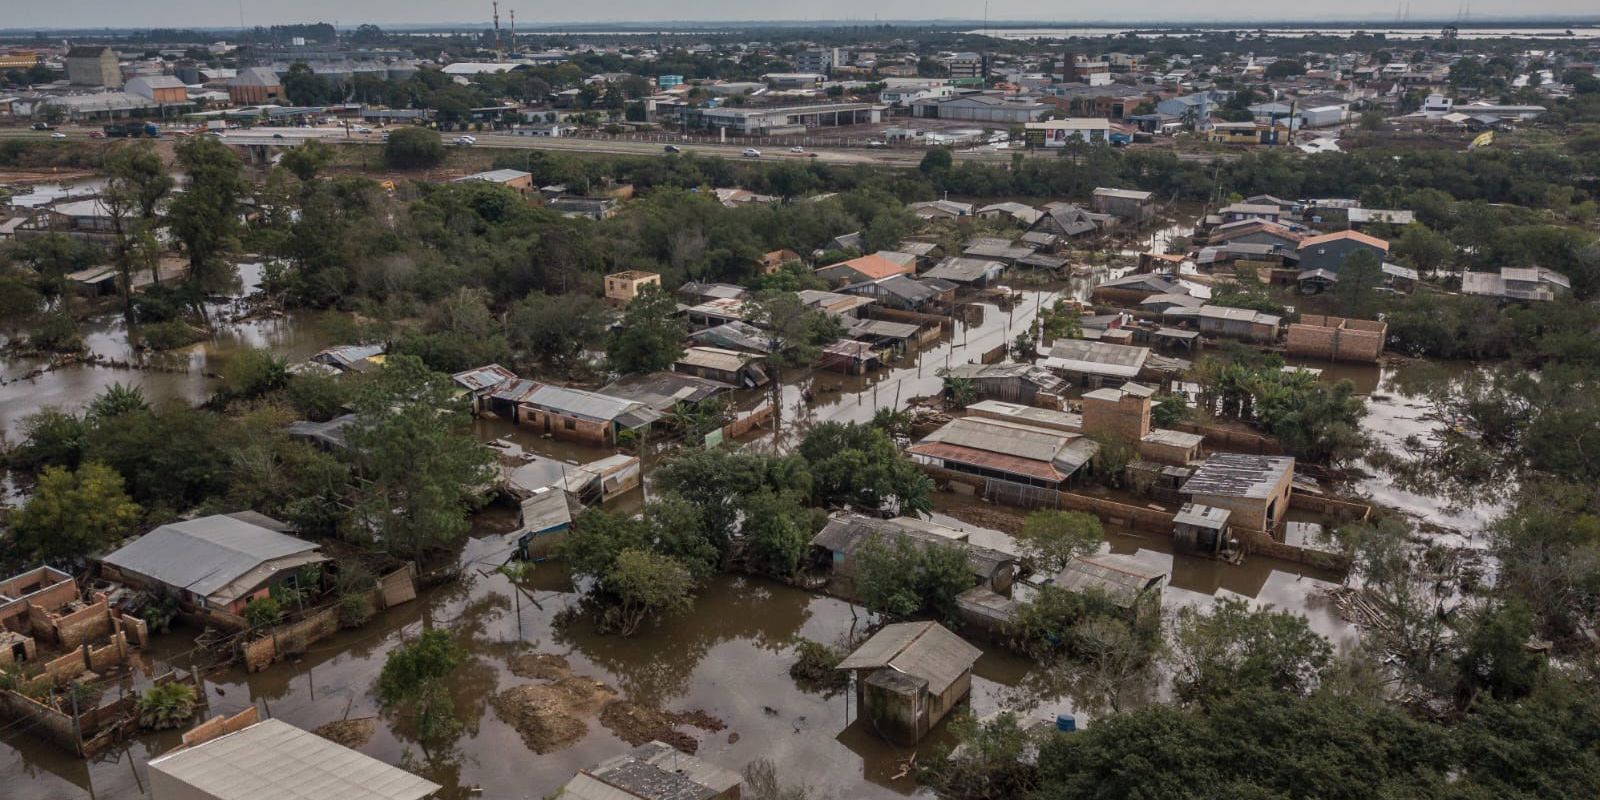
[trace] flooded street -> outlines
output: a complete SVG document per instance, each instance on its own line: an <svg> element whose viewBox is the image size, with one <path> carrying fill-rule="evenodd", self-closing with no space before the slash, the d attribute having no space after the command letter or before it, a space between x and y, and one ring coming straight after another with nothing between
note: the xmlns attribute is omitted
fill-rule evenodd
<svg viewBox="0 0 1600 800"><path fill-rule="evenodd" d="M720 732L681 728L699 741L699 755L734 769L762 756L774 760L784 780L810 783L828 797L893 798L918 792L902 769L908 755L854 722L856 711L844 693L827 696L800 688L787 673L800 637L831 643L870 622L867 613L842 601L764 580L722 575L701 589L693 611L628 639L598 635L583 615L564 614L581 596L559 564L539 563L520 587L495 571L510 550L486 522L459 554L465 577L382 614L366 627L317 642L305 656L252 675L235 668L208 677L210 714L230 714L255 703L268 713L309 730L333 721L377 717L379 705L370 691L389 650L428 627L450 630L473 656L452 678L464 730L449 750L424 752L409 736L407 722L381 718L362 752L406 767L447 787L443 797L539 798L548 795L579 769L616 754L627 745L592 714L582 720L587 730L568 748L537 756L491 704L492 695L529 682L510 671L514 656L534 652L564 656L574 676L589 676L634 703L676 712L701 711L726 723ZM1061 297L1085 298L1094 281L1088 277L1023 290L1024 300L1010 311L985 303L981 319L867 377L798 370L781 386L781 431L754 434L753 446L789 448L809 426L823 421L866 422L879 407L900 406L942 390L938 368L972 362L1027 330L1039 311ZM37 364L6 363L0 388L0 428L14 441L22 419L47 404L76 409L114 381L139 385L153 401L202 402L214 387L213 375L242 347L269 347L296 362L331 344L328 320L313 312L232 325L207 341L178 352L149 356L160 372L77 365L18 380ZM1240 566L1173 554L1168 539L1111 530L1106 548L1171 573L1163 598L1167 613L1232 595L1294 611L1342 649L1355 645L1356 633L1320 596L1339 579L1299 565L1252 557ZM123 750L85 764L11 726L0 727L0 782L5 800L147 797L147 760L173 746L175 735L143 736ZM1432 428L1413 368L1306 363L1322 369L1324 380L1351 379L1370 402L1364 430L1388 448ZM1354 488L1373 500L1470 537L1493 515L1490 508L1459 509L1398 487L1392 477L1375 469ZM1028 683L1036 666L988 645L973 680L972 709L981 716L1000 708L1011 688ZM476 422L479 439L508 438L539 454L573 462L591 461L610 452L548 439L495 418ZM942 493L936 499L936 521L971 531L977 544L1014 551L1010 537L952 516L972 499ZM86 337L93 352L119 361L137 359L115 314L93 324ZM186 667L195 630L178 630L159 638L146 655L156 662ZM1047 701L1034 713L1095 713L1060 697ZM613 509L638 510L645 494L638 489L613 504ZM751 408L771 394L746 392L734 399L739 408ZM942 729L918 748L924 753L948 734Z"/></svg>

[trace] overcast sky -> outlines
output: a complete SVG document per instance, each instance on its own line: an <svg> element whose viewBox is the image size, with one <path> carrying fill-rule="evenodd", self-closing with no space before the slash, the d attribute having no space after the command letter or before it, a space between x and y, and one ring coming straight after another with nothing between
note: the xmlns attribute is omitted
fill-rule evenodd
<svg viewBox="0 0 1600 800"><path fill-rule="evenodd" d="M78 0L69 3L40 0L0 0L0 28L59 27L238 26L242 4L245 25L325 21L348 27L367 22L379 24L488 21L490 1L390 0L221 0ZM980 0L813 0L803 3L780 3L751 0L596 0L574 3L504 1L501 14L516 8L520 27L543 23L604 22L608 21L825 19L836 20L982 18L985 10ZM1187 0L1154 0L1117 4L1051 0L989 0L989 19L1057 20L1067 25L1089 22L1162 22L1219 19L1231 21L1313 19L1361 20L1376 26L1395 22L1401 0L1349 0L1335 4L1302 5L1274 0L1225 0L1212 6ZM1539 15L1600 15L1600 6L1589 0L1409 0L1410 19L1456 18L1465 5L1473 19Z"/></svg>

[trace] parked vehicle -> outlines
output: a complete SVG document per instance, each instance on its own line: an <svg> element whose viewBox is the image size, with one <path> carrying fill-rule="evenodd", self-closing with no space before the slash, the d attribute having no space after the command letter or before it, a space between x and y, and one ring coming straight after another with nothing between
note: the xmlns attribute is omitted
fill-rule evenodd
<svg viewBox="0 0 1600 800"><path fill-rule="evenodd" d="M762 154L760 150L753 148L746 148L743 152L743 156L749 158L760 158Z"/></svg>
<svg viewBox="0 0 1600 800"><path fill-rule="evenodd" d="M806 152L803 147L799 146L795 146L790 148L789 152L792 154L803 154Z"/></svg>

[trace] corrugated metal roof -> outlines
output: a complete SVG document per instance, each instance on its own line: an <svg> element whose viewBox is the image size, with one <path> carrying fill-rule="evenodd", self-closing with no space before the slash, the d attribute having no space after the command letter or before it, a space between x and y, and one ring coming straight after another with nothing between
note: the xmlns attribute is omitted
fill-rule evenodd
<svg viewBox="0 0 1600 800"><path fill-rule="evenodd" d="M226 515L215 515L161 526L106 556L104 562L126 571L209 598L230 601L236 598L227 593L233 583L258 570L281 564L286 568L321 559L317 545L271 529Z"/></svg>
<svg viewBox="0 0 1600 800"><path fill-rule="evenodd" d="M612 421L643 408L643 404L594 392L545 384L541 384L520 402L559 413L599 421Z"/></svg>
<svg viewBox="0 0 1600 800"><path fill-rule="evenodd" d="M710 347L688 347L675 363L696 367L736 373L754 358L748 354L728 349Z"/></svg>
<svg viewBox="0 0 1600 800"><path fill-rule="evenodd" d="M514 380L518 377L508 369L498 364L490 364L485 366L456 373L451 377L456 383L469 391L475 392L495 387L509 380Z"/></svg>
<svg viewBox="0 0 1600 800"><path fill-rule="evenodd" d="M227 735L158 757L148 764L156 782L169 778L221 800L421 800L443 787L278 719L268 719Z"/></svg>
<svg viewBox="0 0 1600 800"><path fill-rule="evenodd" d="M1018 421L976 417L966 417L953 420L925 437L922 443L941 443L1013 456L1047 463L1051 462L1075 435L1066 432L1028 425Z"/></svg>
<svg viewBox="0 0 1600 800"><path fill-rule="evenodd" d="M1197 503L1185 503L1174 517L1174 523L1220 530L1225 527L1231 514L1231 510Z"/></svg>
<svg viewBox="0 0 1600 800"><path fill-rule="evenodd" d="M1070 372L1102 375L1131 379L1138 375L1149 355L1148 348L1090 341L1069 339L1056 342L1045 365Z"/></svg>
<svg viewBox="0 0 1600 800"><path fill-rule="evenodd" d="M875 537L888 540L906 539L927 546L953 546L961 548L975 576L984 581L989 580L999 568L1016 560L1011 554L990 548L974 545L967 541L967 533L934 522L908 517L881 519L846 511L832 514L828 523L811 541L812 546L852 556L863 544Z"/></svg>
<svg viewBox="0 0 1600 800"><path fill-rule="evenodd" d="M600 800L709 800L741 784L742 778L736 773L691 755L685 754L660 741L652 741L640 745L628 753L611 758L583 771L563 788L561 795Z"/></svg>
<svg viewBox="0 0 1600 800"><path fill-rule="evenodd" d="M1256 499L1266 499L1286 474L1292 473L1295 461L1294 457L1277 457L1227 453L1217 453L1210 456L1183 485L1179 490L1185 494L1193 494Z"/></svg>
<svg viewBox="0 0 1600 800"><path fill-rule="evenodd" d="M946 257L923 277L952 280L958 282L973 282L992 275L997 275L1005 269L1004 264L991 260L961 257Z"/></svg>
<svg viewBox="0 0 1600 800"><path fill-rule="evenodd" d="M521 533L539 533L562 528L571 524L572 518L565 490L558 488L546 487L536 491L532 495L521 502Z"/></svg>
<svg viewBox="0 0 1600 800"><path fill-rule="evenodd" d="M1053 584L1069 591L1080 593L1090 590L1100 590L1121 607L1131 606L1143 592L1158 585L1165 577L1165 573L1153 570L1134 560L1112 555L1076 557L1059 573L1051 579Z"/></svg>
<svg viewBox="0 0 1600 800"><path fill-rule="evenodd" d="M912 622L886 626L854 652L841 661L837 668L853 670L889 667L899 672L928 681L930 694L940 694L972 667L983 652L939 624L932 622Z"/></svg>

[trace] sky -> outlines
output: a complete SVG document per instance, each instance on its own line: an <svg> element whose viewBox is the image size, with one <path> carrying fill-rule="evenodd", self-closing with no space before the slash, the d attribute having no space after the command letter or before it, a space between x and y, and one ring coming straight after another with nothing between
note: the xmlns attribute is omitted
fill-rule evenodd
<svg viewBox="0 0 1600 800"><path fill-rule="evenodd" d="M241 21L250 26L302 22L332 22L344 28L363 23L389 24L485 21L490 17L490 0L345 0L331 4L325 0L82 0L66 3L39 0L0 0L0 28L173 27L237 27ZM1589 0L1349 0L1336 4L1300 4L1271 0L1224 0L1210 5L1187 0L1144 0L1138 3L1112 4L1079 0L988 0L989 20L1050 20L1073 26L1092 22L1285 21L1310 18L1377 25L1393 24L1406 4L1409 19L1454 19L1466 12L1469 19L1481 21L1509 16L1600 17L1600 6ZM519 28L545 23L689 20L894 20L981 19L985 13L981 0L812 0L802 3L749 0L594 0L580 3L502 1L502 22L511 8L518 12Z"/></svg>

